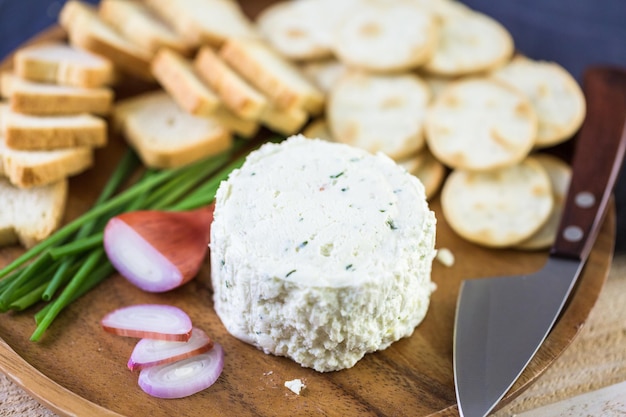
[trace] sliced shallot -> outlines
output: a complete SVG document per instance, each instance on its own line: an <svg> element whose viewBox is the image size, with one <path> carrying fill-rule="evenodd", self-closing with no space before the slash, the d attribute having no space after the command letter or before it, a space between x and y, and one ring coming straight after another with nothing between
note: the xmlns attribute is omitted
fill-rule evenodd
<svg viewBox="0 0 626 417"><path fill-rule="evenodd" d="M178 361L166 364L153 366L145 368L140 372L138 383L142 390L152 396L160 398L170 399L187 397L210 387L218 378L223 370L224 360L224 353L220 344L214 343L213 348L208 352Z"/></svg>
<svg viewBox="0 0 626 417"><path fill-rule="evenodd" d="M191 336L187 342L167 341L144 338L137 343L131 355L127 365L130 370L137 370L152 366L173 362L197 355L209 351L213 346L213 342L205 332L198 328L193 328Z"/></svg>
<svg viewBox="0 0 626 417"><path fill-rule="evenodd" d="M131 283L147 292L165 292L181 286L196 276L206 256L209 240L209 231L213 216L213 204L196 210L183 212L149 210L124 213L109 219L104 231L104 247L109 259L118 272Z"/></svg>
<svg viewBox="0 0 626 417"><path fill-rule="evenodd" d="M192 332L192 323L190 318L184 311L177 307L168 305L152 304L141 304L120 308L109 313L101 320L101 325L105 331L122 336L174 341L188 341Z"/></svg>

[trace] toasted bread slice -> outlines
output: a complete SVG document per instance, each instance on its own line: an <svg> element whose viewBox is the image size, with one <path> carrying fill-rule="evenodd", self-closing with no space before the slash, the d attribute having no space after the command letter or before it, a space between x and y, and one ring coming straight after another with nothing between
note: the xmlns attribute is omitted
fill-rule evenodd
<svg viewBox="0 0 626 417"><path fill-rule="evenodd" d="M64 116L36 116L17 113L5 107L1 109L4 140L7 147L16 150L48 150L69 148L78 146L99 147L105 146L107 142L107 126L104 119L88 114L83 114Z"/></svg>
<svg viewBox="0 0 626 417"><path fill-rule="evenodd" d="M134 0L103 0L99 6L98 13L103 20L132 42L144 49L154 54L161 48L167 47L185 55L190 55L193 49L192 45L155 14L145 3Z"/></svg>
<svg viewBox="0 0 626 417"><path fill-rule="evenodd" d="M63 7L59 15L59 21L62 27L68 32L70 43L75 46L105 57L114 63L117 68L126 73L147 81L152 81L153 79L150 69L151 52L138 46L123 36L99 17L96 8L79 0L69 0Z"/></svg>
<svg viewBox="0 0 626 417"><path fill-rule="evenodd" d="M233 70L209 47L202 47L198 53L194 61L194 67L199 77L218 94L222 103L236 115L242 118L247 119L258 120L268 104L266 97L253 87Z"/></svg>
<svg viewBox="0 0 626 417"><path fill-rule="evenodd" d="M4 202L0 212L0 245L4 246L19 243L28 248L37 244L52 234L60 226L65 210L68 191L68 181L64 179L48 185L26 189L19 188L11 184L7 178L0 178L0 201Z"/></svg>
<svg viewBox="0 0 626 417"><path fill-rule="evenodd" d="M322 111L324 104L324 94L303 75L295 65L281 56L264 43L256 40L232 38L228 40L220 50L220 56L235 70L270 99L278 109L285 109L293 107L299 107L314 115Z"/></svg>
<svg viewBox="0 0 626 417"><path fill-rule="evenodd" d="M112 84L116 77L112 62L108 59L60 42L44 42L19 49L15 54L13 60L15 72L19 77L37 82L51 83L89 88Z"/></svg>
<svg viewBox="0 0 626 417"><path fill-rule="evenodd" d="M163 49L158 52L152 64L153 73L163 88L171 95L181 108L193 115L210 117L219 121L226 128L244 137L252 137L258 130L258 123L253 120L245 120L238 117L224 107L216 93L198 77L190 61L174 51Z"/></svg>
<svg viewBox="0 0 626 417"><path fill-rule="evenodd" d="M157 54L153 60L151 65L153 74L159 83L177 102L181 107L190 113L196 115L212 114L220 105L220 100L218 96L200 80L194 71L190 61L174 51L167 49L162 49Z"/></svg>
<svg viewBox="0 0 626 417"><path fill-rule="evenodd" d="M228 130L215 118L208 116L195 116L181 108L171 96L166 91L155 91L131 98L129 103L119 102L120 109L113 110L117 121L130 145L135 149L146 166L157 168L171 168L181 166L224 151L232 147L232 138Z"/></svg>
<svg viewBox="0 0 626 417"><path fill-rule="evenodd" d="M11 73L1 73L0 78L0 90L3 97L10 100L11 109L16 112L35 115L63 115L89 113L104 115L109 114L112 104L114 95L112 89L104 87L85 88L33 82L25 80Z"/></svg>
<svg viewBox="0 0 626 417"><path fill-rule="evenodd" d="M245 38L258 36L252 24L243 12L237 2L229 0L146 0L146 4L165 21L192 44L198 46L207 44L213 46L220 46L227 38Z"/></svg>

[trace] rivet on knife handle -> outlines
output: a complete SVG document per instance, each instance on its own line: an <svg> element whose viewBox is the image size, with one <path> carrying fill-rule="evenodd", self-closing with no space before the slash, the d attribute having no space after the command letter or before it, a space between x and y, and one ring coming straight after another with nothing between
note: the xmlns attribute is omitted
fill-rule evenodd
<svg viewBox="0 0 626 417"><path fill-rule="evenodd" d="M586 151L575 153L572 163L573 175L558 233L550 254L557 257L564 257L585 260L590 251L598 231L615 182L618 175L622 157L626 148L626 131L624 127L626 120L626 78L623 70L610 68L594 68L594 76L585 76L584 83L587 100L587 115L578 135L576 144L577 149ZM605 123L608 118L612 123ZM614 139L620 137L619 142Z"/></svg>

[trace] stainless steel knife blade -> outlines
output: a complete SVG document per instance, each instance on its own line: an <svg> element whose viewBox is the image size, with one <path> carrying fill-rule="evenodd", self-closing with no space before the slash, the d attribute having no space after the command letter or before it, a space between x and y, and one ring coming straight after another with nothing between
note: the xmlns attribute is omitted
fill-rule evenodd
<svg viewBox="0 0 626 417"><path fill-rule="evenodd" d="M586 71L584 83L587 106L587 116L577 138L576 149L572 162L572 177L559 229L546 264L540 271L526 275L465 280L460 289L456 312L453 357L455 383L459 414L464 417L484 417L494 408L521 374L542 344L559 315L582 269L594 242L623 160L626 147L626 70L601 67Z"/></svg>

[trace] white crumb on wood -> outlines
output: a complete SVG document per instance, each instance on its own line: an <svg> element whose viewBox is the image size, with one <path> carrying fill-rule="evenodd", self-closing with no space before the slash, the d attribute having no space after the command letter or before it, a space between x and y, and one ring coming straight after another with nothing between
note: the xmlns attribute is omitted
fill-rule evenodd
<svg viewBox="0 0 626 417"><path fill-rule="evenodd" d="M436 258L439 262L445 266L450 267L454 264L455 260L454 254L448 249L446 248L439 248L437 251Z"/></svg>
<svg viewBox="0 0 626 417"><path fill-rule="evenodd" d="M306 385L303 383L301 379L295 379L293 380L285 381L284 386L286 387L293 392L298 395L300 395L301 390L305 389Z"/></svg>

